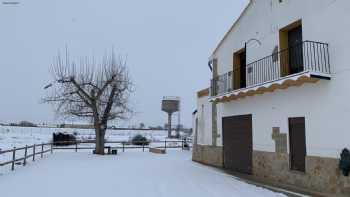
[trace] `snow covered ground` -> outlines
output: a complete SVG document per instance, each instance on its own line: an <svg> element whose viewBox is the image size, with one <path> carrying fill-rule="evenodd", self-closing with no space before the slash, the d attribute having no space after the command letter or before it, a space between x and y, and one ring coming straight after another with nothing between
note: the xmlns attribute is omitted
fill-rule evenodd
<svg viewBox="0 0 350 197"><path fill-rule="evenodd" d="M55 132L66 132L71 134L75 133L77 138L81 140L85 140L94 139L95 135L93 130L85 129L77 129L55 128L36 128L16 127L0 126L0 150L12 149L14 147L20 148L26 145L40 144L50 142L52 139L52 134ZM149 131L127 130L107 130L106 139L110 141L129 141L133 137L138 134L140 134L148 138L152 142L149 146L154 147L164 146L164 143L158 141L164 141L167 135L167 131ZM8 152L10 153L0 154L0 163L5 162L12 160L12 152ZM168 139L167 146L181 146L181 142L168 142L172 140ZM16 158L24 157L24 150L17 150L16 153ZM94 147L94 144L79 144L79 147ZM7 166L3 167L0 167L0 173L8 170ZM106 146L110 146L114 147L118 146L121 147L121 144L106 144ZM36 152L40 151L42 147L37 147ZM29 153L32 153L32 149L28 149ZM50 148L48 145L45 150ZM16 168L20 167L19 164Z"/></svg>
<svg viewBox="0 0 350 197"><path fill-rule="evenodd" d="M76 133L78 138L82 140L91 139L95 137L94 131L87 129L80 129L58 128L34 128L18 127L0 126L0 149L9 149L15 147L22 147L26 145L30 145L50 142L52 139L52 134L55 132L66 132L71 134ZM130 139L137 134L141 134L153 141L161 140L165 139L167 135L167 131L143 131L127 130L123 131L117 130L107 130L106 135L106 140L119 141L126 141Z"/></svg>
<svg viewBox="0 0 350 197"><path fill-rule="evenodd" d="M242 182L231 176L223 173L215 169L198 164L191 161L191 153L188 151L176 151L174 150L165 155L158 155L146 152L132 151L121 153L116 156L98 156L83 152L78 153L70 152L57 152L27 166L19 169L14 172L10 172L0 175L0 197L20 197L24 196L33 197L59 197L66 196L89 197L108 197L112 196L135 197L229 197L260 197L285 196L280 194Z"/></svg>

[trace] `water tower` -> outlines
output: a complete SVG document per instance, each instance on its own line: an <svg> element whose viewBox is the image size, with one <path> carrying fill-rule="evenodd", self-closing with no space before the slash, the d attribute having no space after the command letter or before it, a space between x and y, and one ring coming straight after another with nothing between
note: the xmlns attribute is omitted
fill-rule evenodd
<svg viewBox="0 0 350 197"><path fill-rule="evenodd" d="M178 97L174 97L166 96L168 97L163 97L162 104L162 111L168 113L168 137L171 138L171 133L172 123L171 125L172 118L172 114L179 111L180 109L180 98Z"/></svg>

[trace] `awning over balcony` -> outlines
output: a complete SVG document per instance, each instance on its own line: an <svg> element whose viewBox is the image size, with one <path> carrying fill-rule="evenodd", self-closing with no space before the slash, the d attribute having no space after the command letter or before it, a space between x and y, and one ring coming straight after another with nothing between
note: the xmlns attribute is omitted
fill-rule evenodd
<svg viewBox="0 0 350 197"><path fill-rule="evenodd" d="M300 86L306 83L315 83L321 79L322 78L330 78L330 75L320 75L320 73L315 73L308 71L300 73L299 73L285 77L275 81L267 82L269 83L260 84L256 86L244 88L225 93L225 94L220 95L213 97L209 98L211 102L227 102L250 96L253 96L270 92L274 92L276 90L281 89L285 89L289 87L296 86Z"/></svg>

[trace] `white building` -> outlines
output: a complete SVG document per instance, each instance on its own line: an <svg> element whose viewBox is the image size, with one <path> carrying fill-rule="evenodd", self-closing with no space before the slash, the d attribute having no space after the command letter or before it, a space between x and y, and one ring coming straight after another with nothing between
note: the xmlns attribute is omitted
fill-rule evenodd
<svg viewBox="0 0 350 197"><path fill-rule="evenodd" d="M213 74L210 88L198 92L197 112L194 117L195 144L193 155L193 160L212 165L223 167L229 170L251 174L262 179L305 188L324 193L334 193L340 195L350 196L350 178L343 176L338 166L341 151L345 148L350 149L350 130L348 126L350 118L350 1L346 0L251 0L239 18L233 25L216 48L210 58Z"/></svg>

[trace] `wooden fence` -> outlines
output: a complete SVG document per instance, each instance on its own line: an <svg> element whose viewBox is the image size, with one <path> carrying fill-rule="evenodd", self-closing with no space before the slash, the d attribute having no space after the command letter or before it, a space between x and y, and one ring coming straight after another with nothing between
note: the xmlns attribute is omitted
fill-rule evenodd
<svg viewBox="0 0 350 197"><path fill-rule="evenodd" d="M148 142L150 143L148 144L136 145L132 145L131 142L123 141L106 141L105 144L105 150L106 148L108 153L109 153L111 149L115 149L122 150L123 153L127 149L142 149L143 153L146 149L148 149L152 147L154 148L169 149L179 148L183 149L187 146L190 147L191 141L191 140L186 139L188 140L174 140L168 141L170 140ZM78 150L92 150L96 148L92 146L90 147L82 147L79 145L84 144L95 144L95 142L93 141L64 141L66 142L61 142L59 143L66 144L70 144L70 146L54 146L53 149L56 150L75 150L75 152L78 152ZM150 146L153 144L163 144L160 146ZM171 145L174 143L181 143L181 145ZM143 142L135 142L138 143L145 143Z"/></svg>
<svg viewBox="0 0 350 197"><path fill-rule="evenodd" d="M0 151L0 155L2 155L8 153L12 153L12 159L9 161L5 161L7 162L0 163L0 167L2 166L11 165L11 170L13 171L15 168L15 164L18 164L18 162L22 162L23 161L22 165L24 166L27 164L27 160L30 159L33 161L35 161L36 157L36 155L40 155L40 159L41 157L42 159L44 154L49 152L53 153L53 144L51 143L43 143L41 144L36 144L19 148L14 147L13 149L6 150ZM16 152L23 150L25 155L19 158L16 157ZM45 150L45 147L46 149L48 145L50 148ZM39 147L39 151L37 150Z"/></svg>
<svg viewBox="0 0 350 197"><path fill-rule="evenodd" d="M57 143L48 143L36 144L19 148L14 147L13 149L5 150L0 150L0 156L4 154L11 154L11 160L0 163L0 167L4 166L11 165L11 171L15 170L15 165L21 165L25 166L29 159L35 161L37 155L40 155L40 158L43 158L44 154L49 152L52 154L54 150L75 150L76 153L79 150L93 150L96 148L93 146L87 147L83 147L79 145L86 144L95 144L95 141L67 141L59 143L66 144L70 144L67 146L61 146ZM123 153L127 149L142 149L143 153L145 149L154 148L167 149L182 148L180 149L190 148L191 140L184 140L170 141L165 140L163 141L158 141L150 142L147 144L143 142L138 142L144 144L140 145L132 145L131 142L121 141L106 141L105 149L107 149L107 153L111 153L111 149L121 149ZM24 155L18 158L15 154L19 151L24 151ZM160 146L152 146L151 147L152 143L161 144ZM176 144L181 143L181 146Z"/></svg>

